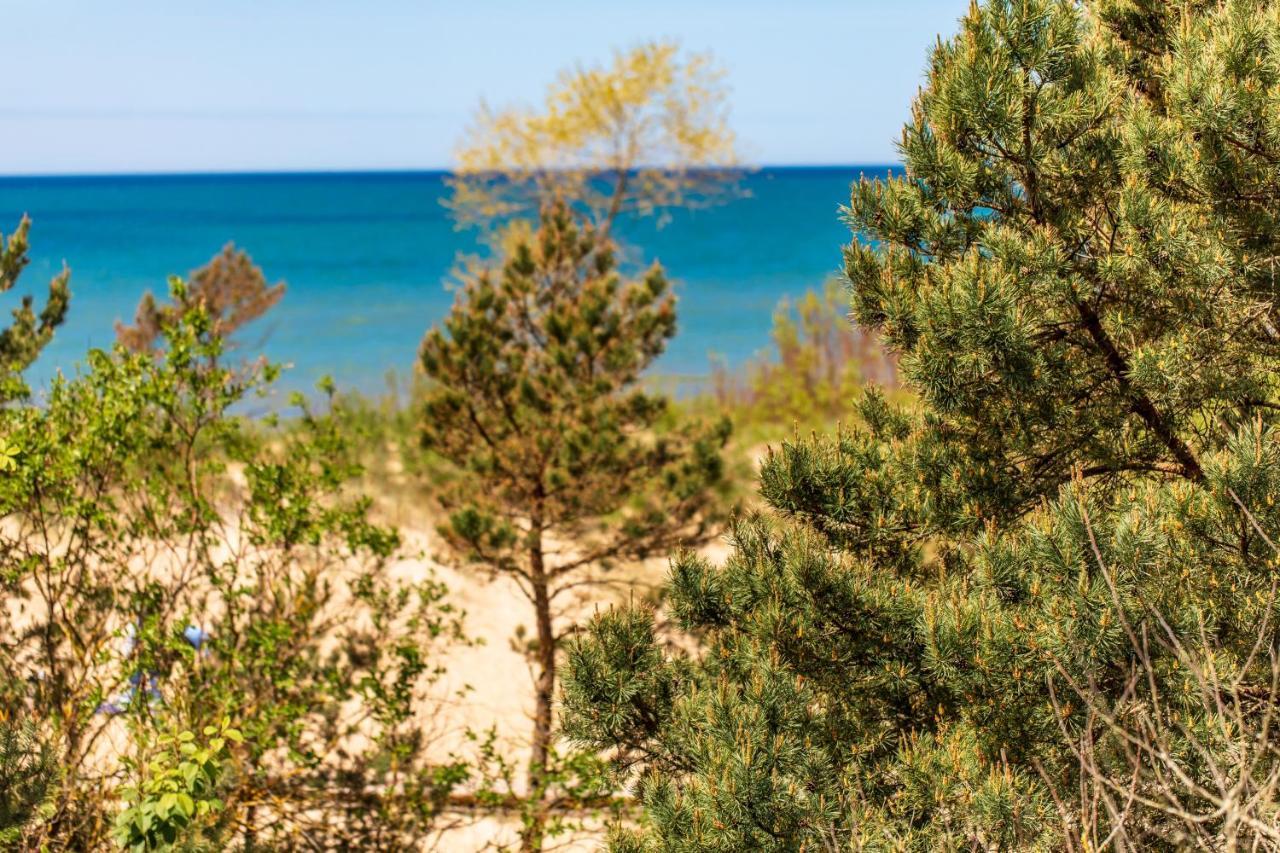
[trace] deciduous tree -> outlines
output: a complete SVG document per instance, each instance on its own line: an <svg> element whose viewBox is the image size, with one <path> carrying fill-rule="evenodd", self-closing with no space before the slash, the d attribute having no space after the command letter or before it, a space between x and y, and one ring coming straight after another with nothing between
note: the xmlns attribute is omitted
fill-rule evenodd
<svg viewBox="0 0 1280 853"><path fill-rule="evenodd" d="M605 235L620 212L659 216L673 208L709 205L735 191L740 166L734 135L729 126L723 74L709 54L685 54L673 42L650 42L616 54L611 65L568 70L549 88L541 108L496 110L483 104L457 153L457 166L450 180L453 192L451 205L463 222L484 222L533 211L556 195L592 213L593 222Z"/></svg>

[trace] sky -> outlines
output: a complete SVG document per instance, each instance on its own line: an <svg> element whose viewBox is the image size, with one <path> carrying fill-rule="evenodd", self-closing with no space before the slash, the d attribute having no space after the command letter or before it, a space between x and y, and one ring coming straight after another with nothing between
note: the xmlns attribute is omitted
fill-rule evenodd
<svg viewBox="0 0 1280 853"><path fill-rule="evenodd" d="M968 0L644 0L522 0L114 0L0 0L5 45L0 106L0 174L32 174L449 168L455 144L481 99L495 106L535 104L560 68L608 61L613 50L655 38L676 38L687 50L711 51L726 69L733 120L746 160L756 165L886 163L898 160L893 147L922 78L929 49L939 34L952 34Z"/></svg>

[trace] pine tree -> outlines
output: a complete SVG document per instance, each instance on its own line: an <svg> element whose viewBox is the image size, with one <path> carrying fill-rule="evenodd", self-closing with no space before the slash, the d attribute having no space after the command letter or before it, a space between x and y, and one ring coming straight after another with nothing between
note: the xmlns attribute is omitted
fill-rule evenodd
<svg viewBox="0 0 1280 853"><path fill-rule="evenodd" d="M536 630L531 649L536 671L536 707L526 791L536 804L523 836L524 850L541 850L546 814L542 802L553 775L553 697L557 682L557 650L573 622L554 618L572 590L591 583L622 560L639 559L704 539L712 527L728 426L673 425L667 399L642 387L641 376L675 332L675 301L663 272L656 265L636 279L625 279L616 271L612 245L559 202L544 207L537 232L517 235L500 269L484 269L464 281L448 319L424 337L420 365L433 386L424 405L422 427L425 445L459 469L455 486L441 497L451 516L440 531L460 558L514 578L531 604Z"/></svg>
<svg viewBox="0 0 1280 853"><path fill-rule="evenodd" d="M229 243L205 265L191 274L182 295L182 301L166 305L159 303L151 292L145 293L138 305L133 326L116 322L117 340L133 353L151 351L162 337L164 328L197 305L203 306L211 321L209 334L222 340L227 347L234 346L232 336L239 329L262 316L283 298L286 289L283 281L270 286L261 268L255 265L248 254Z"/></svg>
<svg viewBox="0 0 1280 853"><path fill-rule="evenodd" d="M53 793L57 785L59 770L55 753L47 744L41 742L35 724L29 720L21 722L5 719L0 721L0 843L11 849L20 848L24 833L34 822L52 810Z"/></svg>
<svg viewBox="0 0 1280 853"><path fill-rule="evenodd" d="M38 316L34 310L32 296L24 296L19 307L12 311L12 324L0 332L0 403L27 396L28 390L21 376L52 338L54 331L65 319L70 297L68 270L64 270L50 281L47 299ZM0 234L0 293L12 290L28 261L30 219L24 215L16 229L6 240Z"/></svg>
<svg viewBox="0 0 1280 853"><path fill-rule="evenodd" d="M786 443L763 464L760 489L771 510L735 525L735 554L720 568L686 556L673 565L670 610L706 643L697 659L664 652L650 615L637 609L604 614L569 652L566 729L581 742L612 750L645 804L644 829L616 837L618 850L975 849L1209 849L1280 845L1275 704L1277 435L1276 203L1280 193L1280 8L1261 2L1167 4L1142 0L994 0L971 7L955 37L938 43L901 143L905 176L855 185L846 215L856 238L844 254L856 320L884 335L919 406L896 408L872 391L856 403L856 425L829 436Z"/></svg>

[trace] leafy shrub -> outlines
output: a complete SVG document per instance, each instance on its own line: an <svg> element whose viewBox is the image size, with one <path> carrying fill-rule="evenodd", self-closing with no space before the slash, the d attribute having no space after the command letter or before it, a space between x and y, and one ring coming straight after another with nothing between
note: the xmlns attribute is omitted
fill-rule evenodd
<svg viewBox="0 0 1280 853"><path fill-rule="evenodd" d="M224 719L222 727L206 726L201 740L189 731L159 735L146 761L124 760L125 771L138 779L121 788L120 794L125 806L116 817L115 836L119 845L133 853L174 849L181 840L188 849L198 837L209 833L224 805L217 795L228 756L228 744L243 743L243 736Z"/></svg>
<svg viewBox="0 0 1280 853"><path fill-rule="evenodd" d="M439 671L431 650L459 635L458 623L435 580L396 580L389 570L400 544L397 534L368 520L369 498L351 494L347 485L356 474L333 416L298 398L299 415L287 431L265 431L232 414L233 407L266 391L277 372L272 366L232 371L221 365L222 342L199 302L166 325L160 355L93 351L83 374L52 383L43 406L0 411L0 425L11 464L0 478L0 582L11 606L0 614L0 716L42 718L42 733L63 769L51 814L42 816L30 842L48 849L95 849L110 835L127 768L148 766L162 733L201 732L228 719L245 735L219 759L220 822L247 845L274 843L302 832L357 844L371 832L379 844L408 844L428 832L444 793L465 774L465 767L429 761L415 715ZM400 817L371 827L349 817L381 810ZM150 796L145 784L126 796L135 810ZM186 286L175 280L172 299L182 305Z"/></svg>
<svg viewBox="0 0 1280 853"><path fill-rule="evenodd" d="M717 364L712 376L711 394L718 408L733 413L737 422L778 426L825 426L836 420L868 385L895 390L898 386L896 360L873 333L859 328L850 321L846 288L833 279L819 291L810 290L798 299L783 298L775 311L772 334L774 351L759 356L736 372Z"/></svg>

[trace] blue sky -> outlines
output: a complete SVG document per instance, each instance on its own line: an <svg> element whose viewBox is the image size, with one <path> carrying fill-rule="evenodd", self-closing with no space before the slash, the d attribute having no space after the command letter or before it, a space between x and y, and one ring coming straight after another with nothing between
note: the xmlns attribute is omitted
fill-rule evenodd
<svg viewBox="0 0 1280 853"><path fill-rule="evenodd" d="M687 49L713 51L728 71L734 121L749 161L760 164L882 163L895 160L893 145L923 74L928 49L938 34L951 34L968 0L774 0L650 0L646 2L473 0L442 2L387 0L0 0L5 37L5 79L0 101L0 174L263 170L446 168L458 136L481 97L496 105L534 102L559 68L608 59L611 50L649 38L677 38Z"/></svg>

